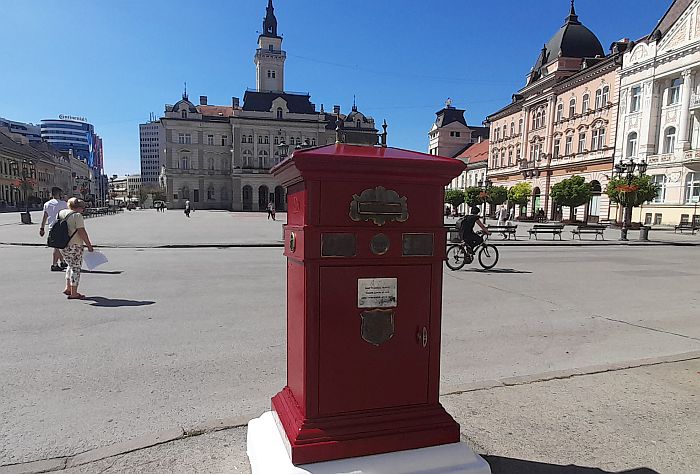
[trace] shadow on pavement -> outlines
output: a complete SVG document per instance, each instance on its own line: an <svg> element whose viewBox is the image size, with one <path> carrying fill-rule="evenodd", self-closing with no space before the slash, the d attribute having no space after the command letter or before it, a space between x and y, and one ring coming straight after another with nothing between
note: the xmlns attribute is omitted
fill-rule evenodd
<svg viewBox="0 0 700 474"><path fill-rule="evenodd" d="M462 271L471 272L485 273L506 274L530 274L533 272L529 271L518 270L510 268L494 268L489 270L485 270L480 268L467 268Z"/></svg>
<svg viewBox="0 0 700 474"><path fill-rule="evenodd" d="M639 468L622 471L607 471L596 468L571 465L559 465L495 456L491 456L485 455L484 457L489 464L493 474L594 474L660 474L656 471L648 468Z"/></svg>
<svg viewBox="0 0 700 474"><path fill-rule="evenodd" d="M123 273L123 271L109 271L89 270L83 269L82 268L81 273L99 274L108 275L118 275Z"/></svg>
<svg viewBox="0 0 700 474"><path fill-rule="evenodd" d="M122 299L114 299L97 296L85 297L85 301L93 301L90 306L107 307L127 307L146 306L151 305L156 303L153 301L141 301Z"/></svg>

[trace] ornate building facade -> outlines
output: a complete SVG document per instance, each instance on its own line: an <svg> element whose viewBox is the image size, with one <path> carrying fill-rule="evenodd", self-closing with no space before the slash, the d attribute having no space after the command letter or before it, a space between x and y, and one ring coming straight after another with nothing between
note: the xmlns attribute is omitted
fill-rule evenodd
<svg viewBox="0 0 700 474"><path fill-rule="evenodd" d="M604 191L612 171L618 108L618 74L622 54L629 44L625 41L613 43L608 54L604 53L603 47L595 35L579 21L572 2L570 11L563 25L541 50L523 88L513 95L511 104L486 117L490 128L490 142L488 176L495 186L510 187L522 181L530 183L534 192L529 204L515 212L516 216L526 214L530 216L542 209L549 219L575 219L596 222L609 216L609 203ZM593 184L594 196L588 204L576 209L576 216L570 216L568 208L562 208L551 200L550 191L553 184L578 174Z"/></svg>
<svg viewBox="0 0 700 474"><path fill-rule="evenodd" d="M354 103L350 113L342 114L339 106L334 106L333 113L327 113L322 106L318 111L308 95L284 91L284 72L286 53L282 49L282 38L278 33L272 0L269 0L254 59L256 70L256 90L246 90L242 102L235 96L229 105L209 105L207 96L200 96L199 105L194 105L189 99L186 91L175 105L166 105L164 115L161 119L164 156L160 177L161 184L166 190L169 208L183 208L187 200L198 209L225 209L237 211L263 211L271 200L280 211L286 208L285 190L270 176L269 169L281 161L280 145L284 143L292 148L299 146L320 146L336 142L336 131L365 136L368 142L376 143L378 135L373 119L360 113Z"/></svg>
<svg viewBox="0 0 700 474"><path fill-rule="evenodd" d="M700 194L700 0L676 0L649 35L636 43L622 57L621 79L620 118L617 130L616 162L623 162L631 158L637 161L647 161L647 172L660 187L660 193L657 199L634 210L633 219L650 224L677 224L682 220L690 220L692 215L696 215Z"/></svg>

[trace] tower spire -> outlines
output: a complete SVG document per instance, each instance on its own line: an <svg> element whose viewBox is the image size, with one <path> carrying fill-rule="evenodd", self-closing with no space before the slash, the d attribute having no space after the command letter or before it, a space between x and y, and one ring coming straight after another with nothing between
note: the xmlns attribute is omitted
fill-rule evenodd
<svg viewBox="0 0 700 474"><path fill-rule="evenodd" d="M266 8L266 15L263 21L263 31L262 35L270 37L277 37L277 22L276 18L274 14L274 8L272 0L268 0L268 4Z"/></svg>
<svg viewBox="0 0 700 474"><path fill-rule="evenodd" d="M574 0L570 0L570 11L568 16L566 19L565 24L571 23L575 24L579 23L578 17L575 10Z"/></svg>
<svg viewBox="0 0 700 474"><path fill-rule="evenodd" d="M182 95L182 99L187 100L188 100L187 87L186 80L184 83L184 90Z"/></svg>

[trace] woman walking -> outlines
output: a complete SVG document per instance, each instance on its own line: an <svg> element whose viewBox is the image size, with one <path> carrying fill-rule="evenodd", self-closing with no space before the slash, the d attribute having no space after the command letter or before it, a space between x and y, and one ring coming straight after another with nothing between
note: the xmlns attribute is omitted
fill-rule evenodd
<svg viewBox="0 0 700 474"><path fill-rule="evenodd" d="M88 235L84 227L84 222L82 214L86 206L85 202L81 199L73 197L67 201L68 209L61 210L58 215L59 220L66 220L68 231L68 235L71 237L66 247L60 250L64 260L68 265L66 272L66 286L63 293L66 294L68 299L84 299L85 296L77 292L80 279L81 269L83 258L83 247L86 246L89 252L93 252L93 247Z"/></svg>

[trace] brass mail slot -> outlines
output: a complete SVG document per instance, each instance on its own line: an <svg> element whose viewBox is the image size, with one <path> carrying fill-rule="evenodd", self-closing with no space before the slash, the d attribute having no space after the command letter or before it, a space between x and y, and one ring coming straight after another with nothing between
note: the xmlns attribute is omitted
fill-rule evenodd
<svg viewBox="0 0 700 474"><path fill-rule="evenodd" d="M432 233L406 233L402 235L402 242L403 256L432 256L434 251L434 239Z"/></svg>
<svg viewBox="0 0 700 474"><path fill-rule="evenodd" d="M375 201L371 201L367 202L360 202L358 206L358 213L361 215L382 215L401 216L403 211L403 207L401 203L390 203Z"/></svg>
<svg viewBox="0 0 700 474"><path fill-rule="evenodd" d="M352 257L356 255L356 238L354 233L323 233L321 237L321 257Z"/></svg>

